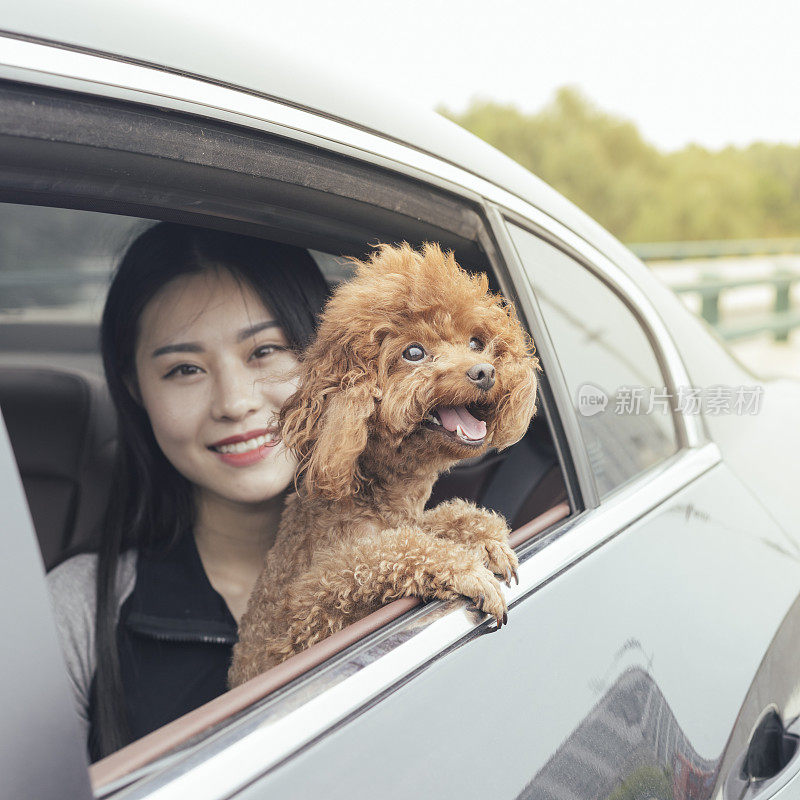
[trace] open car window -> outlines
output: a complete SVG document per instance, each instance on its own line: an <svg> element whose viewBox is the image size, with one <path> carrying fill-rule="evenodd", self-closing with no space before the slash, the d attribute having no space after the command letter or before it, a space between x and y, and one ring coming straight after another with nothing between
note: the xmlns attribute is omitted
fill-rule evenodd
<svg viewBox="0 0 800 800"><path fill-rule="evenodd" d="M0 127L11 118L28 133L1 141L3 163L15 163L14 181L0 173L0 221L15 234L2 240L8 257L0 266L4 300L0 315L0 397L45 561L52 566L71 546L91 544L89 535L102 511L116 435L114 415L103 385L97 350L97 321L113 266L133 236L162 218L272 239L308 248L331 284L348 278L347 256L364 256L376 241L441 242L466 269L486 271L495 290L505 289L495 257L481 245L485 222L471 202L412 179L258 132L203 120L202 147L197 146L199 122L181 115L9 86L4 91ZM304 714L317 725L332 725L358 703L371 701L382 682L405 679L437 653L476 633L479 617L461 613L455 622L448 618L459 603L421 605L408 598L386 608L266 674L113 755L93 768L94 785L104 794L150 771L153 759L179 758L186 748L220 748L256 729L269 739L269 723ZM574 511L567 501L564 465L569 460L546 412L541 412L522 441L508 450L457 466L435 486L432 502L463 496L503 513L516 531L517 546L551 529ZM43 463L37 438L61 433L61 454L81 450L70 471L61 463ZM107 122L65 131L61 123L67 110ZM34 406L55 423L52 431L32 424ZM68 425L60 403L71 404L75 425ZM29 114L28 91L36 93L36 115ZM358 673L363 676L355 690L347 680ZM422 646L420 632L437 629ZM114 131L113 141L103 141L103 131Z"/></svg>

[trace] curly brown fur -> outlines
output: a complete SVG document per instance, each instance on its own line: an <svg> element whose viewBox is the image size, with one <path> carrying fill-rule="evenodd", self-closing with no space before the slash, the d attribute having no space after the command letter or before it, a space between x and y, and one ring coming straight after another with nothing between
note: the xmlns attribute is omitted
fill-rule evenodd
<svg viewBox="0 0 800 800"><path fill-rule="evenodd" d="M511 305L489 292L485 275L469 275L435 244L425 244L419 253L405 243L399 246L382 245L368 262L358 262L355 278L338 289L324 311L317 338L303 357L301 385L281 411L282 438L302 460L297 493L289 498L277 535L243 617L228 681L234 687L396 598L409 595L443 600L465 595L503 624L507 609L496 574L509 581L519 564L508 543L508 528L502 516L458 499L424 510L436 477L461 459L511 445L523 436L535 411L537 361L532 343L522 328ZM471 444L425 418L441 407L465 407L487 426L484 439ZM478 363L494 366L494 385L471 381L466 371ZM415 364L402 358L410 344L421 344L428 356Z"/></svg>

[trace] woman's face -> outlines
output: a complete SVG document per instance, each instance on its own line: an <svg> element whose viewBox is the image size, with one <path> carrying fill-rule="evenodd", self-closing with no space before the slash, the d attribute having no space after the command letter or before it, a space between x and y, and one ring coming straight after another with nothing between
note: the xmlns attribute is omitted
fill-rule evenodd
<svg viewBox="0 0 800 800"><path fill-rule="evenodd" d="M164 286L145 308L140 318L135 360L139 394L159 445L170 463L202 493L236 503L255 504L270 500L285 490L292 480L297 461L277 437L277 413L296 387L296 359L271 313L248 284L238 282L229 272L221 271L182 276Z"/></svg>

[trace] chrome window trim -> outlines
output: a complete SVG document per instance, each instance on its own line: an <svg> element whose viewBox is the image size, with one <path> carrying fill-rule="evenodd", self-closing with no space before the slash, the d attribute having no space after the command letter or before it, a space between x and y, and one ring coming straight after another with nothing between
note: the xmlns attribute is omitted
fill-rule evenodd
<svg viewBox="0 0 800 800"><path fill-rule="evenodd" d="M480 187L492 188L506 195L499 187L461 168L405 144L321 114L283 103L251 91L238 90L206 80L98 55L10 37L0 32L0 79L79 92L171 109L209 118L225 121L308 143L418 177L479 203L482 192ZM473 187L459 176L468 178Z"/></svg>
<svg viewBox="0 0 800 800"><path fill-rule="evenodd" d="M295 684L250 710L247 714L181 754L172 754L163 762L154 764L154 772L115 794L115 798L159 800L215 800L235 794L319 739L328 731L365 710L449 650L464 645L492 625L483 616L467 610L464 601L432 602L365 640ZM520 547L519 585L502 589L510 608L509 622L512 626L514 606L721 462L719 450L713 443L699 448L681 451L665 463L625 485L600 506L568 520Z"/></svg>
<svg viewBox="0 0 800 800"><path fill-rule="evenodd" d="M549 363L548 376L571 453L586 508L592 508L601 503L575 409L556 349L545 326L539 324L543 318L534 289L507 226L513 224L559 249L597 277L629 308L644 332L653 350L667 386L675 397L677 387L691 385L684 363L660 316L644 294L627 274L595 248L567 228L539 210L529 206L525 216L507 207L503 208L487 202L486 212L507 267L515 280L517 296L531 327L534 339L545 363ZM673 411L672 416L679 450L697 448L708 440L698 417ZM646 476L659 464L641 473Z"/></svg>

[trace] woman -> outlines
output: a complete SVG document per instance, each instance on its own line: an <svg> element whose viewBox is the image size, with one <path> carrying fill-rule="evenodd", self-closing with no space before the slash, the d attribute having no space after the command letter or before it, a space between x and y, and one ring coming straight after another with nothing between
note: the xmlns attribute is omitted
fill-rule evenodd
<svg viewBox="0 0 800 800"><path fill-rule="evenodd" d="M329 289L306 250L247 237L160 222L137 238L123 257L108 294L101 327L101 347L108 386L119 416L119 444L113 490L98 553L80 555L63 562L48 577L75 698L94 761L223 693L238 620L275 535L287 491L291 490L296 462L277 437L274 421L282 404L293 391L298 353L309 343Z"/></svg>

